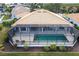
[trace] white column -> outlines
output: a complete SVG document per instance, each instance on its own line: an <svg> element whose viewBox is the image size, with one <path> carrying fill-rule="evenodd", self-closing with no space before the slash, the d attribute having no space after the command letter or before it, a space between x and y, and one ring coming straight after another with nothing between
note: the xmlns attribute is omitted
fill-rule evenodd
<svg viewBox="0 0 79 59"><path fill-rule="evenodd" d="M55 26L56 32L58 30L57 26L56 28Z"/></svg>
<svg viewBox="0 0 79 59"><path fill-rule="evenodd" d="M19 35L21 41L22 38L21 37L21 27L17 27L19 28L20 36Z"/></svg>
<svg viewBox="0 0 79 59"><path fill-rule="evenodd" d="M26 31L29 32L29 28L27 27L26 26Z"/></svg>
<svg viewBox="0 0 79 59"><path fill-rule="evenodd" d="M19 32L21 32L21 28L19 26L18 29L19 27Z"/></svg>
<svg viewBox="0 0 79 59"><path fill-rule="evenodd" d="M65 32L69 32L67 30L67 27L65 27Z"/></svg>
<svg viewBox="0 0 79 59"><path fill-rule="evenodd" d="M68 30L70 33L70 28Z"/></svg>
<svg viewBox="0 0 79 59"><path fill-rule="evenodd" d="M30 30L30 27L27 28L29 33Z"/></svg>
<svg viewBox="0 0 79 59"><path fill-rule="evenodd" d="M43 26L42 28L42 33L43 31Z"/></svg>
<svg viewBox="0 0 79 59"><path fill-rule="evenodd" d="M27 31L27 26L26 28L26 33Z"/></svg>

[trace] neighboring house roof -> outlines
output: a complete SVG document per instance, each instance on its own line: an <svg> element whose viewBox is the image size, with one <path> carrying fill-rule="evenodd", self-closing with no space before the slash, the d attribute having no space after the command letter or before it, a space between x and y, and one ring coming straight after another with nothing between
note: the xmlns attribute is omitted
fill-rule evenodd
<svg viewBox="0 0 79 59"><path fill-rule="evenodd" d="M27 14L30 13L30 8L22 6L23 5L18 5L14 8L13 9L11 13L17 17L22 17Z"/></svg>
<svg viewBox="0 0 79 59"><path fill-rule="evenodd" d="M65 24L71 26L73 25L70 23L62 17L54 13L47 10L41 9L30 13L27 15L26 15L14 23L12 26L20 25L33 24L31 25L36 24L40 24L38 25L43 24L41 25L50 24L63 24L61 25Z"/></svg>
<svg viewBox="0 0 79 59"><path fill-rule="evenodd" d="M67 16L73 19L78 22L79 22L79 13L74 13L72 14L67 14Z"/></svg>

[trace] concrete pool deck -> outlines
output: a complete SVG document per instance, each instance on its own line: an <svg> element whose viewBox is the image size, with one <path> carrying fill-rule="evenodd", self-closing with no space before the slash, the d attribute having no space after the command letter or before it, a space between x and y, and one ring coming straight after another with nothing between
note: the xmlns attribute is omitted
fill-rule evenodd
<svg viewBox="0 0 79 59"><path fill-rule="evenodd" d="M68 42L56 41L43 41L37 42L39 41L34 41L34 35L32 34L28 35L30 34L21 33L21 34L18 33L14 35L13 40L15 44L17 39L18 40L21 42L17 43L18 45L18 47L23 47L24 45L28 45L30 47L36 47L49 46L52 44L56 44L58 46L73 46L74 45L72 40L71 40ZM25 44L21 44L22 39L23 40L25 40ZM66 38L71 38L71 36L70 36ZM30 36L30 37L29 38L29 36ZM30 39L30 40L29 41L29 39Z"/></svg>

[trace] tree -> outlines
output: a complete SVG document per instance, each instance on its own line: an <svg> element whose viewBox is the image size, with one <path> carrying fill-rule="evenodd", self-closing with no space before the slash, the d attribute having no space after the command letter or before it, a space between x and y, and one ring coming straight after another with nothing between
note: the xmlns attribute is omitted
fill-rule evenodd
<svg viewBox="0 0 79 59"><path fill-rule="evenodd" d="M67 6L62 6L61 9L62 13L69 13L68 8Z"/></svg>
<svg viewBox="0 0 79 59"><path fill-rule="evenodd" d="M57 3L51 4L53 3L49 4L43 4L43 8L53 12L59 13L60 11L61 6L62 4Z"/></svg>
<svg viewBox="0 0 79 59"><path fill-rule="evenodd" d="M11 7L7 7L5 11L10 12L12 11L12 8Z"/></svg>
<svg viewBox="0 0 79 59"><path fill-rule="evenodd" d="M34 11L34 9L39 9L43 7L43 4L41 3L32 3L30 6L31 11Z"/></svg>
<svg viewBox="0 0 79 59"><path fill-rule="evenodd" d="M71 13L76 13L77 12L77 8L75 7L71 7L67 10Z"/></svg>

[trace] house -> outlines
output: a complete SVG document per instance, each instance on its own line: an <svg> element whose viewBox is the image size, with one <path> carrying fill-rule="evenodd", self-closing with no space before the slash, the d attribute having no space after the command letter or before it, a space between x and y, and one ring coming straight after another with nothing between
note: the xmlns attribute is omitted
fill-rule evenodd
<svg viewBox="0 0 79 59"><path fill-rule="evenodd" d="M3 12L4 11L3 4L0 4L0 12Z"/></svg>
<svg viewBox="0 0 79 59"><path fill-rule="evenodd" d="M65 15L70 18L72 22L78 26L79 26L79 13L74 13L70 14Z"/></svg>
<svg viewBox="0 0 79 59"><path fill-rule="evenodd" d="M7 7L12 7L13 8L19 4L20 3L5 3Z"/></svg>
<svg viewBox="0 0 79 59"><path fill-rule="evenodd" d="M2 13L4 11L2 6L0 6L0 13Z"/></svg>
<svg viewBox="0 0 79 59"><path fill-rule="evenodd" d="M3 15L4 10L3 6L4 5L0 4L0 18L2 13Z"/></svg>
<svg viewBox="0 0 79 59"><path fill-rule="evenodd" d="M22 47L26 46L33 47L39 47L50 46L52 44L56 44L56 46L62 46L73 47L77 40L75 38L75 29L73 25L74 24L69 23L67 20L60 16L54 13L47 10L41 9L34 11L26 15L20 19L18 20L13 24L11 29L9 33L10 40L8 41L12 44L17 44L17 47Z"/></svg>
<svg viewBox="0 0 79 59"><path fill-rule="evenodd" d="M29 13L30 13L30 8L26 7L22 6L24 5L19 4L17 5L13 8L12 13L11 11L12 17L11 16L12 20L14 18L18 18L18 19Z"/></svg>

